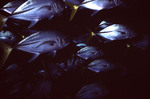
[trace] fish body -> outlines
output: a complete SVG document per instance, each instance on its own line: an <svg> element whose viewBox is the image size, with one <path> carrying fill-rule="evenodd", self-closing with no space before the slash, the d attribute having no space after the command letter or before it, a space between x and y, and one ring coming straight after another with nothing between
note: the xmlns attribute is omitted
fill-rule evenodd
<svg viewBox="0 0 150 99"><path fill-rule="evenodd" d="M82 48L77 52L77 56L78 56L86 60L89 59L93 59L98 57L103 56L104 52L103 54L103 51L100 50L95 47L89 46L85 46L87 47Z"/></svg>
<svg viewBox="0 0 150 99"><path fill-rule="evenodd" d="M63 11L64 7L61 3L55 0L28 0L25 2L11 13L11 14L8 18L18 19L21 20L30 21L31 23L29 27L30 28L35 25L38 21L43 19L46 18L50 19L56 15Z"/></svg>
<svg viewBox="0 0 150 99"><path fill-rule="evenodd" d="M107 60L103 59L97 59L99 60L95 60L88 65L88 69L94 72L98 73L107 71L112 70L115 68L114 64L113 64Z"/></svg>
<svg viewBox="0 0 150 99"><path fill-rule="evenodd" d="M68 45L69 43L69 42L64 36L59 33L61 32L55 31L46 30L42 31L38 31L27 37L21 41L17 44L16 49L31 53L35 53L33 54L37 56L34 57L40 56L38 55L42 54L55 51L56 50L60 49Z"/></svg>
<svg viewBox="0 0 150 99"><path fill-rule="evenodd" d="M100 32L95 35L102 37L104 39L106 40L104 41L105 43L108 42L116 40L120 40L129 39L135 37L136 35L134 31L128 27L124 25L118 24L115 24L111 25L105 28L100 31L98 31Z"/></svg>

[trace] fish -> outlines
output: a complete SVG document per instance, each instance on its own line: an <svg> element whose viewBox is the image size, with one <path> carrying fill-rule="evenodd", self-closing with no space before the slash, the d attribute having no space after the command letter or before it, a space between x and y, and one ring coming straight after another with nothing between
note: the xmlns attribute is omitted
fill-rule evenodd
<svg viewBox="0 0 150 99"><path fill-rule="evenodd" d="M98 73L108 71L115 69L115 65L111 62L105 59L98 59L93 61L88 65L88 69L96 73Z"/></svg>
<svg viewBox="0 0 150 99"><path fill-rule="evenodd" d="M98 49L98 48L91 46L87 46L82 48L77 52L77 56L82 58L86 60L89 59L94 59L98 57L100 57L104 55L104 52L103 51Z"/></svg>
<svg viewBox="0 0 150 99"><path fill-rule="evenodd" d="M49 20L53 18L55 15L59 15L64 9L64 7L59 1L53 0L28 0L22 4L16 9L11 14L6 20L10 18L14 19L23 20L31 22L28 28L30 28L34 26L37 22L43 19L48 18Z"/></svg>
<svg viewBox="0 0 150 99"><path fill-rule="evenodd" d="M108 94L109 92L108 88L104 85L102 84L97 83L94 83L86 85L80 89L76 96L76 99L102 99L100 98Z"/></svg>
<svg viewBox="0 0 150 99"><path fill-rule="evenodd" d="M74 56L71 57L65 61L61 62L62 63L57 63L58 66L65 71L74 70L78 68L79 66L85 62L84 60L78 57Z"/></svg>
<svg viewBox="0 0 150 99"><path fill-rule="evenodd" d="M31 61L35 59L36 58L41 54L42 54L55 51L64 47L68 45L69 43L69 42L66 37L62 35L59 31L48 30L45 30L41 31L37 31L29 36L28 36L24 39L19 42L16 46L16 49L24 51L30 53L34 54L34 56L32 60L31 58Z"/></svg>
<svg viewBox="0 0 150 99"><path fill-rule="evenodd" d="M1 31L0 34L0 41L3 42L10 44L14 43L16 39L15 35L13 35L13 33L9 31Z"/></svg>
<svg viewBox="0 0 150 99"><path fill-rule="evenodd" d="M89 9L94 11L92 15L91 16L95 15L95 14L101 10L106 9L110 9L114 7L118 6L122 3L118 1L120 0L73 0L75 1L71 0L64 0L65 3L72 8L72 12L70 18L70 22L72 20L76 13L79 8L84 8Z"/></svg>
<svg viewBox="0 0 150 99"><path fill-rule="evenodd" d="M104 39L104 43L111 42L109 41L121 40L130 39L135 37L136 35L136 34L132 29L125 25L119 24L112 24L114 25L109 25L109 26L101 30L97 33L95 35L98 37L100 37Z"/></svg>

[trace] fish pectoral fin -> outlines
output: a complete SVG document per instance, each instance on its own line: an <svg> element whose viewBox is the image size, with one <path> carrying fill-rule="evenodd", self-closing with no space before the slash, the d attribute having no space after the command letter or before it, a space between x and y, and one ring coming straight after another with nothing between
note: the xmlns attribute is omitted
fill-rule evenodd
<svg viewBox="0 0 150 99"><path fill-rule="evenodd" d="M32 21L29 26L28 29L32 28L38 21L37 19L36 21Z"/></svg>
<svg viewBox="0 0 150 99"><path fill-rule="evenodd" d="M97 12L98 14L99 10L94 11L91 15L92 16L94 16Z"/></svg>
<svg viewBox="0 0 150 99"><path fill-rule="evenodd" d="M51 20L54 16L55 15L52 15L47 19Z"/></svg>
<svg viewBox="0 0 150 99"><path fill-rule="evenodd" d="M52 57L55 57L56 56L56 52L58 51L54 50L52 53Z"/></svg>
<svg viewBox="0 0 150 99"><path fill-rule="evenodd" d="M40 54L41 53L33 53L33 57L27 62L30 63L36 59Z"/></svg>

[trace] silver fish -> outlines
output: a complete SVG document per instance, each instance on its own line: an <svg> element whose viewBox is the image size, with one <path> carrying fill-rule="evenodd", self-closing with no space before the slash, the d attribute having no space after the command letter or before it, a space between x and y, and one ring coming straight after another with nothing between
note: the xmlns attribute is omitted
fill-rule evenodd
<svg viewBox="0 0 150 99"><path fill-rule="evenodd" d="M46 18L50 19L56 15L63 11L64 7L61 3L55 0L28 0L25 2L15 10L9 18L12 18L22 20L30 21L31 23L29 27L30 28L35 25L38 21L43 19Z"/></svg>
<svg viewBox="0 0 150 99"><path fill-rule="evenodd" d="M112 70L115 68L115 65L107 60L105 59L100 59L93 61L88 65L88 69L94 72L98 73L107 71Z"/></svg>
<svg viewBox="0 0 150 99"><path fill-rule="evenodd" d="M109 9L120 5L122 2L119 2L122 0L62 0L73 9L70 17L70 21L73 19L78 9L82 7L85 8L90 9L94 11L91 16L95 15L95 14L101 10L105 9Z"/></svg>
<svg viewBox="0 0 150 99"><path fill-rule="evenodd" d="M95 47L89 46L85 46L87 47L82 48L77 52L77 56L78 56L86 60L89 59L93 59L99 57L104 55L102 54L104 54L102 50L100 50Z"/></svg>
<svg viewBox="0 0 150 99"><path fill-rule="evenodd" d="M105 43L116 40L121 40L128 39L132 38L136 36L136 33L130 28L124 25L118 24L114 24L112 25L111 25L105 28L100 31L98 32L100 33L96 33L96 36L99 36L105 39L104 43Z"/></svg>
<svg viewBox="0 0 150 99"><path fill-rule="evenodd" d="M64 36L59 33L61 32L55 31L45 30L43 31L38 31L35 33L27 37L18 43L16 48L23 51L31 53L35 54L34 55L33 59L34 59L40 55L41 54L49 52L53 52L54 51L62 48L68 45L69 43L69 42Z"/></svg>
<svg viewBox="0 0 150 99"><path fill-rule="evenodd" d="M10 14L11 14L23 3L25 2L23 1L17 1L19 0L10 2L3 6L4 7L0 9L1 10L2 10Z"/></svg>
<svg viewBox="0 0 150 99"><path fill-rule="evenodd" d="M107 95L109 92L108 88L104 85L103 84L93 83L91 84L85 85L84 87L80 89L76 96L76 99L101 99L101 97Z"/></svg>
<svg viewBox="0 0 150 99"><path fill-rule="evenodd" d="M15 42L16 37L9 31L1 31L0 34L0 41L10 44L13 44L11 43Z"/></svg>

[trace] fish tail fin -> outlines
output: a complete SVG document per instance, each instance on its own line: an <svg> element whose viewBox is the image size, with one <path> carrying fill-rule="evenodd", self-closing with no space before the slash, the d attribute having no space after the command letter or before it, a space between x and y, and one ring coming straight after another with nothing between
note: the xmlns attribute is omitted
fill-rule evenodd
<svg viewBox="0 0 150 99"><path fill-rule="evenodd" d="M0 42L0 46L2 47L3 51L2 59L1 59L0 63L0 67L1 69L4 65L9 56L12 51L13 48L12 48L8 45L4 43Z"/></svg>
<svg viewBox="0 0 150 99"><path fill-rule="evenodd" d="M7 17L4 16L0 14L0 32L2 30L7 20Z"/></svg>
<svg viewBox="0 0 150 99"><path fill-rule="evenodd" d="M79 6L74 4L68 3L70 2L65 2L66 4L72 8L71 16L70 17L70 21L72 21L75 15L78 10Z"/></svg>

